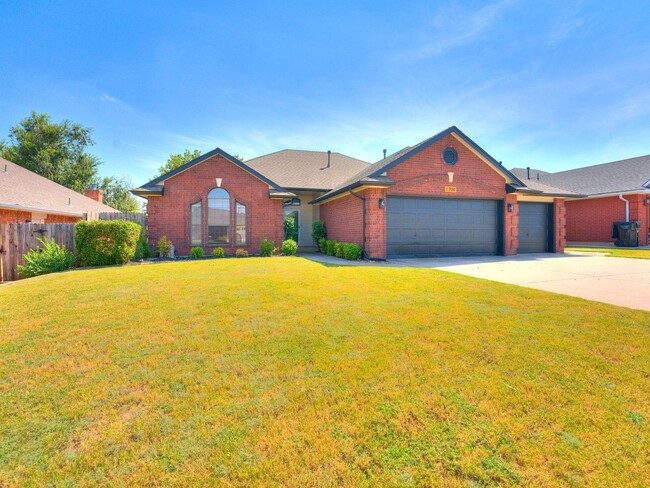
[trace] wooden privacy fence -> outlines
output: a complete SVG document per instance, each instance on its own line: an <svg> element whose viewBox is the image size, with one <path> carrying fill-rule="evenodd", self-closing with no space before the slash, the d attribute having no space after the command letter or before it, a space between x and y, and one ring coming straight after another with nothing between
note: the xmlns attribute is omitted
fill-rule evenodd
<svg viewBox="0 0 650 488"><path fill-rule="evenodd" d="M19 279L18 265L24 264L23 255L30 250L39 246L38 238L47 237L64 246L69 250L74 252L75 248L74 237L74 223L47 224L23 223L21 224L0 224L0 283ZM138 213L117 213L110 213L86 214L86 220L127 220L141 224L146 228L147 218L146 214Z"/></svg>
<svg viewBox="0 0 650 488"><path fill-rule="evenodd" d="M18 280L18 265L24 264L23 256L28 250L39 246L38 238L48 237L70 250L74 250L74 224L70 223L62 224L46 224L25 223L21 224L0 224L0 282Z"/></svg>

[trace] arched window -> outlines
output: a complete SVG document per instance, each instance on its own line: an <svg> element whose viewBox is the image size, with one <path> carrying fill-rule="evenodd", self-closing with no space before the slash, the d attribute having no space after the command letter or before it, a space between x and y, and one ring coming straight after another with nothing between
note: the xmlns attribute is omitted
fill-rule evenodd
<svg viewBox="0 0 650 488"><path fill-rule="evenodd" d="M227 191L221 188L215 188L208 193L208 244L222 244L230 242L230 196Z"/></svg>

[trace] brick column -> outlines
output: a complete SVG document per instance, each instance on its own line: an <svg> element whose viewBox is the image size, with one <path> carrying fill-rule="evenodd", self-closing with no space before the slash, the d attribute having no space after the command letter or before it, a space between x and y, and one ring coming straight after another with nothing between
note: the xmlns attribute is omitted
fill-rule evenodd
<svg viewBox="0 0 650 488"><path fill-rule="evenodd" d="M554 199L554 209L555 249L555 253L563 253L566 245L566 208L564 199Z"/></svg>
<svg viewBox="0 0 650 488"><path fill-rule="evenodd" d="M511 193L506 195L503 211L504 213L504 235L503 252L504 256L511 256L517 254L518 246L518 224L519 220L518 213L518 209L517 194ZM508 211L508 206L510 203L513 207L511 212Z"/></svg>
<svg viewBox="0 0 650 488"><path fill-rule="evenodd" d="M365 252L371 258L386 259L386 213L387 201L385 188L372 188L362 191L360 195L366 199L366 226L365 233L366 239ZM380 199L384 199L384 208L380 208Z"/></svg>

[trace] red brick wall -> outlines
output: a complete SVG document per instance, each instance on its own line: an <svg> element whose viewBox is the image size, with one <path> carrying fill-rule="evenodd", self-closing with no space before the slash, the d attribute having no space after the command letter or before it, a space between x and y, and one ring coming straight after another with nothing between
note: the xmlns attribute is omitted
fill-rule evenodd
<svg viewBox="0 0 650 488"><path fill-rule="evenodd" d="M616 196L612 197L580 199L566 202L566 240L577 242L614 242L611 237L613 221L625 221L625 203ZM630 202L630 219L641 221L641 231L639 235L639 245L647 245L648 214L647 207L643 205L643 194L623 195Z"/></svg>
<svg viewBox="0 0 650 488"><path fill-rule="evenodd" d="M0 224L13 223L20 223L31 222L32 218L32 212L21 211L6 209L0 209ZM82 219L81 217L65 216L53 214L48 214L45 220L45 223L74 223Z"/></svg>
<svg viewBox="0 0 650 488"><path fill-rule="evenodd" d="M218 245L207 245L207 193L217 186L215 178L222 178L221 187L230 193L231 215L230 244L223 246L227 254L234 254L237 248L244 248L251 254L259 254L260 243L264 237L273 240L279 246L283 238L283 209L281 200L271 200L268 195L268 185L243 170L221 156L217 155L166 181L163 197L149 197L147 206L148 218L148 237L150 245L155 246L159 238L164 235L168 237L175 247L177 255L189 255L191 246L190 233L190 205L200 200L203 202L203 225L204 253L209 254ZM246 205L247 215L247 246L235 246L235 201Z"/></svg>
<svg viewBox="0 0 650 488"><path fill-rule="evenodd" d="M555 243L555 252L559 253L563 253L566 245L566 205L564 199L554 199L554 229L555 233L554 237Z"/></svg>
<svg viewBox="0 0 650 488"><path fill-rule="evenodd" d="M361 200L353 195L347 194L348 195L326 202L320 206L320 218L325 224L328 239L344 242L350 242L363 246L363 229L362 225L363 215L363 204Z"/></svg>
<svg viewBox="0 0 650 488"><path fill-rule="evenodd" d="M504 241L503 254L506 256L516 255L518 250L518 225L519 221L518 212L519 208L518 204L517 195L511 193L506 196L503 208L504 216ZM512 204L512 212L508 212L508 204Z"/></svg>
<svg viewBox="0 0 650 488"><path fill-rule="evenodd" d="M48 214L45 220L45 223L75 223L83 219L81 217L69 216L56 215L52 214Z"/></svg>
<svg viewBox="0 0 650 488"><path fill-rule="evenodd" d="M22 223L27 222L31 220L31 212L27 212L5 209L0 209L0 224L18 223Z"/></svg>

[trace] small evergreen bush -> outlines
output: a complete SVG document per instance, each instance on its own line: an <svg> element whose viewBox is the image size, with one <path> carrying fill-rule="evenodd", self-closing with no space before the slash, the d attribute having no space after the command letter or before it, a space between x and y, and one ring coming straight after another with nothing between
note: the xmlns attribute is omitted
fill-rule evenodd
<svg viewBox="0 0 650 488"><path fill-rule="evenodd" d="M336 241L331 240L327 240L325 246L326 244L326 254L330 256L335 256L335 247Z"/></svg>
<svg viewBox="0 0 650 488"><path fill-rule="evenodd" d="M212 252L212 256L216 258L224 258L225 256L225 252L223 248L221 247L216 247Z"/></svg>
<svg viewBox="0 0 650 488"><path fill-rule="evenodd" d="M292 239L289 239L282 242L282 254L285 256L290 256L295 255L298 249L298 245L296 241Z"/></svg>
<svg viewBox="0 0 650 488"><path fill-rule="evenodd" d="M334 254L335 256L340 258L344 258L344 243L336 242L335 241L334 248Z"/></svg>
<svg viewBox="0 0 650 488"><path fill-rule="evenodd" d="M262 240L260 247L260 255L264 257L268 257L272 255L275 249L275 243L265 238L265 239Z"/></svg>
<svg viewBox="0 0 650 488"><path fill-rule="evenodd" d="M80 221L75 224L75 243L78 262L81 266L97 266L127 263L135 257L137 244L142 232L142 226L133 222L122 220L106 221L98 220L96 221Z"/></svg>
<svg viewBox="0 0 650 488"><path fill-rule="evenodd" d="M323 254L327 254L327 241L325 238L321 238L318 242L318 246L321 253Z"/></svg>
<svg viewBox="0 0 650 488"><path fill-rule="evenodd" d="M198 259L203 257L204 253L202 248L200 247L192 247L190 253L190 257L193 259Z"/></svg>
<svg viewBox="0 0 650 488"><path fill-rule="evenodd" d="M36 239L41 245L34 249L30 249L23 257L25 264L18 266L18 271L21 277L27 278L66 270L74 267L75 259L73 253L68 250L63 246L58 244L52 239L45 238Z"/></svg>
<svg viewBox="0 0 650 488"><path fill-rule="evenodd" d="M151 257L151 252L148 245L147 240L145 228L146 227L142 226L141 231L140 238L139 238L136 246L136 250L135 254L134 259L138 260L145 259Z"/></svg>
<svg viewBox="0 0 650 488"><path fill-rule="evenodd" d="M157 246L159 254L161 258L171 258L173 249L173 244L166 236L162 236L158 241Z"/></svg>
<svg viewBox="0 0 650 488"><path fill-rule="evenodd" d="M326 231L324 223L320 220L312 222L312 236L315 243L320 243L321 239L326 239Z"/></svg>
<svg viewBox="0 0 650 488"><path fill-rule="evenodd" d="M245 249L240 248L236 250L235 256L238 258L248 257L248 251Z"/></svg>
<svg viewBox="0 0 650 488"><path fill-rule="evenodd" d="M360 260L363 254L363 249L359 245L352 243L346 243L344 249L344 258L348 260Z"/></svg>

